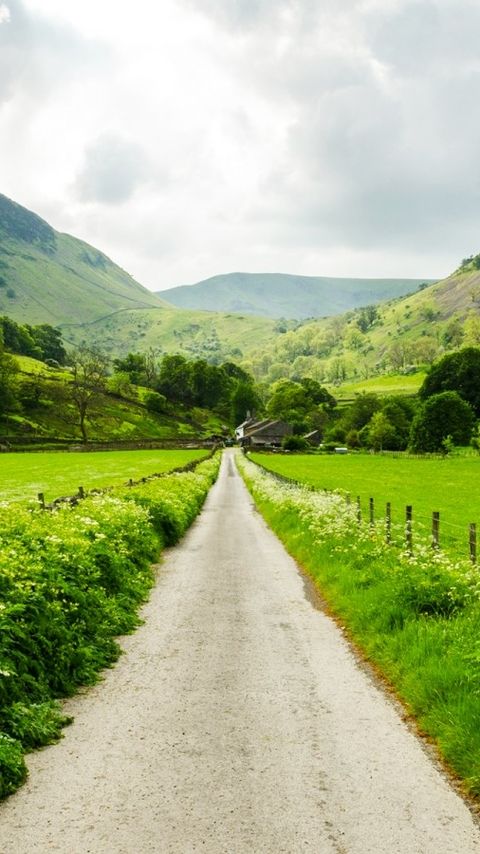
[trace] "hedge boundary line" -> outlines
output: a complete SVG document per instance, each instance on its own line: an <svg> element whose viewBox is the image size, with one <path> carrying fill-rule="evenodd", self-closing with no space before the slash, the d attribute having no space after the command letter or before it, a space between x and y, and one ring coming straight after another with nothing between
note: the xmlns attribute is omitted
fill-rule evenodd
<svg viewBox="0 0 480 854"><path fill-rule="evenodd" d="M341 622L366 659L370 660L387 681L417 724L419 732L429 737L449 770L459 781L459 787L480 803L480 572L467 560L453 560L443 553L428 546L416 545L412 553L386 544L381 533L364 521L358 522L355 509L339 494L316 491L278 480L252 460L238 458L239 468L258 509L290 553L312 577L331 611Z"/></svg>
<svg viewBox="0 0 480 854"><path fill-rule="evenodd" d="M10 794L26 780L25 752L58 740L63 726L70 722L63 714L59 700L74 693L78 687L96 683L101 669L112 665L121 652L115 637L131 632L139 625L138 608L147 598L154 581L153 561L157 561L163 547L177 542L197 515L218 473L220 454L198 462L193 470L171 473L139 484L85 497L80 503L61 505L47 513L38 508L0 506L0 798Z"/></svg>

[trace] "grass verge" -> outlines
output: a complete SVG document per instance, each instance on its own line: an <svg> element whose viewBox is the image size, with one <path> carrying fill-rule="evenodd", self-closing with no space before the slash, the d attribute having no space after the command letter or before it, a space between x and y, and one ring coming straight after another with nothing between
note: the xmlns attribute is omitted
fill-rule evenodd
<svg viewBox="0 0 480 854"><path fill-rule="evenodd" d="M478 797L480 788L480 572L465 561L453 561L444 553L420 546L411 555L384 543L383 531L357 522L354 509L338 494L313 492L307 488L280 483L246 459L239 458L239 467L260 511L290 552L312 576L332 610L347 627L355 642L386 677L417 721L421 730L435 741L443 758L464 782L466 790Z"/></svg>
<svg viewBox="0 0 480 854"><path fill-rule="evenodd" d="M79 686L95 683L101 668L112 665L121 651L114 637L131 631L139 624L138 607L146 598L154 580L151 564L158 556L162 547L176 543L196 516L218 472L219 459L218 455L198 465L194 471L171 474L134 487L88 498L74 507L63 506L53 512L0 504L0 798L10 794L25 780L26 772L23 752L58 740L66 720L57 699L73 694Z"/></svg>

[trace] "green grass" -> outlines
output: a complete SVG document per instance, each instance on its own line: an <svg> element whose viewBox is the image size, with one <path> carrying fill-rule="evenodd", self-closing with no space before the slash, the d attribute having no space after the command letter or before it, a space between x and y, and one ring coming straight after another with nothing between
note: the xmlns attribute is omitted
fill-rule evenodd
<svg viewBox="0 0 480 854"><path fill-rule="evenodd" d="M354 510L335 497L320 493L314 496L302 489L287 489L280 483L273 483L241 461L245 476L259 510L290 552L312 576L331 609L366 656L385 676L418 722L420 730L434 739L445 760L464 782L470 793L480 798L480 616L478 572L465 561L453 560L428 548L416 549L412 558L393 547L386 546L382 538L365 523L357 524Z"/></svg>
<svg viewBox="0 0 480 854"><path fill-rule="evenodd" d="M281 455L251 454L252 459L275 472L321 489L348 491L354 501L360 495L363 514L368 515L370 497L374 498L377 518L384 517L387 502L391 502L393 522L401 525L405 517L405 505L413 505L413 531L424 537L430 535L432 511L440 511L440 543L447 550L468 556L468 542L469 522L480 523L480 457L415 458L380 455Z"/></svg>
<svg viewBox="0 0 480 854"><path fill-rule="evenodd" d="M180 437L196 439L222 432L223 418L208 410L177 405L165 413L150 412L143 403L149 389L137 388L138 400L122 398L114 394L105 392L91 408L87 420L88 440L95 442L151 439L160 440L175 440ZM17 411L2 419L0 423L0 436L7 440L12 437L21 438L24 445L28 445L30 439L62 439L75 442L81 440L78 424L78 413L67 396L61 394L62 388L70 383L72 375L67 369L54 369L37 360L24 356L16 356L20 371L20 388L41 380L43 389L39 403L25 412Z"/></svg>
<svg viewBox="0 0 480 854"><path fill-rule="evenodd" d="M159 348L165 352L178 352L189 358L205 358L210 361L221 362L233 357L238 359L252 351L260 343L279 336L274 331L276 321L261 317L183 309L172 307L120 310L88 323L65 326L62 331L66 339L76 345L86 342L100 347L112 357L124 355L132 349L132 340L135 339L135 350L144 352L150 348Z"/></svg>
<svg viewBox="0 0 480 854"><path fill-rule="evenodd" d="M120 485L131 479L136 480L155 473L167 472L206 455L205 450L139 450L134 451L82 452L3 453L0 458L0 501L22 501L26 499L36 499L38 492L43 492L47 501L66 495L71 495L77 492L80 485L86 490Z"/></svg>
<svg viewBox="0 0 480 854"><path fill-rule="evenodd" d="M327 386L331 392L339 401L352 399L357 394L364 392L374 393L380 395L414 395L419 389L425 378L425 372L419 371L411 375L393 374L372 377L368 379L353 382L343 383L339 386Z"/></svg>
<svg viewBox="0 0 480 854"><path fill-rule="evenodd" d="M190 471L154 479L131 488L120 488L106 494L89 496L77 506L64 505L54 513L12 505L0 505L0 581L2 606L0 618L0 799L12 793L25 779L27 772L22 753L58 740L62 726L69 722L57 700L70 695L80 686L96 683L100 669L113 664L121 653L114 637L133 631L139 624L138 607L147 596L155 577L152 561L157 560L162 548L178 541L198 513L217 474L220 458L218 454Z"/></svg>

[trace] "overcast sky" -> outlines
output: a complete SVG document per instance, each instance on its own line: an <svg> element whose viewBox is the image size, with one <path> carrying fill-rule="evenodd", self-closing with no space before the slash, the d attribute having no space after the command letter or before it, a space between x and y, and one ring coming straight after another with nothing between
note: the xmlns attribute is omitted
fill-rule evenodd
<svg viewBox="0 0 480 854"><path fill-rule="evenodd" d="M309 275L442 277L452 271L464 256L480 250L480 0L121 0L0 0L0 192L40 214L56 228L92 242L151 289L162 289L230 271L287 272Z"/></svg>

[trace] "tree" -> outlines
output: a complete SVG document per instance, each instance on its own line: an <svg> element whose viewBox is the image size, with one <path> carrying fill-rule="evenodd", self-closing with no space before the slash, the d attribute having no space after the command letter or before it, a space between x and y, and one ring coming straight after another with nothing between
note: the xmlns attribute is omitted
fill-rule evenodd
<svg viewBox="0 0 480 854"><path fill-rule="evenodd" d="M412 423L410 438L410 446L414 451L423 452L443 451L445 441L449 436L454 444L465 445L469 443L471 438L474 424L474 414L471 406L455 391L445 391L428 398L416 415Z"/></svg>
<svg viewBox="0 0 480 854"><path fill-rule="evenodd" d="M426 400L433 395L446 391L455 391L467 402L471 405L476 416L480 417L480 348L468 347L456 352L445 356L432 366L419 391L419 395L422 400Z"/></svg>
<svg viewBox="0 0 480 854"><path fill-rule="evenodd" d="M116 372L111 376L109 377L107 383L108 391L121 397L132 398L136 396L136 391L131 382L130 375L126 372Z"/></svg>
<svg viewBox="0 0 480 854"><path fill-rule="evenodd" d="M366 333L368 329L372 327L378 318L378 310L375 306L371 305L360 309L358 318L357 319L357 325L361 332Z"/></svg>
<svg viewBox="0 0 480 854"><path fill-rule="evenodd" d="M388 447L391 450L404 450L408 446L411 424L417 408L417 402L409 398L398 396L391 396L383 399L382 404L382 411L394 429L394 436L392 440L388 439L388 445L384 443L384 448Z"/></svg>
<svg viewBox="0 0 480 854"><path fill-rule="evenodd" d="M0 416L2 416L14 408L17 402L17 387L18 365L15 359L5 351L0 337Z"/></svg>
<svg viewBox="0 0 480 854"><path fill-rule="evenodd" d="M239 381L233 391L231 397L231 420L234 425L238 425L244 421L248 411L252 413L256 410L261 407L261 401L258 393L255 387L251 382Z"/></svg>
<svg viewBox="0 0 480 854"><path fill-rule="evenodd" d="M198 360L191 363L193 399L195 405L205 408L215 408L221 401L229 403L232 381L222 367L209 364L204 360Z"/></svg>
<svg viewBox="0 0 480 854"><path fill-rule="evenodd" d="M146 393L145 399L145 403L147 410L152 412L159 413L163 413L167 410L168 406L165 396L153 391Z"/></svg>
<svg viewBox="0 0 480 854"><path fill-rule="evenodd" d="M86 420L92 409L99 401L104 391L108 365L107 356L97 349L88 349L83 347L72 353L71 360L72 380L68 387L69 398L76 408L78 417L78 424L84 443L88 441L86 425Z"/></svg>
<svg viewBox="0 0 480 854"><path fill-rule="evenodd" d="M64 365L66 361L66 351L63 345L61 331L48 324L43 324L36 326L28 326L27 328L41 354L41 360L52 360L56 362L60 365Z"/></svg>
<svg viewBox="0 0 480 854"><path fill-rule="evenodd" d="M145 381L146 375L146 358L144 354L130 352L125 358L115 359L113 361L113 365L116 373L121 374L126 374L129 376L130 382L136 385L141 385Z"/></svg>
<svg viewBox="0 0 480 854"><path fill-rule="evenodd" d="M183 356L177 354L171 355L168 354L163 357L156 385L156 389L159 393L164 395L168 400L186 404L193 404L194 400L193 379L192 364L186 360Z"/></svg>
<svg viewBox="0 0 480 854"><path fill-rule="evenodd" d="M356 395L355 399L348 410L345 414L342 420L347 430L353 429L360 430L369 423L373 415L382 408L380 400L376 394L372 392L363 392Z"/></svg>
<svg viewBox="0 0 480 854"><path fill-rule="evenodd" d="M388 419L384 412L380 411L374 414L367 426L368 434L368 444L376 451L381 451L386 447L390 447L395 441L395 429Z"/></svg>

